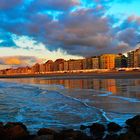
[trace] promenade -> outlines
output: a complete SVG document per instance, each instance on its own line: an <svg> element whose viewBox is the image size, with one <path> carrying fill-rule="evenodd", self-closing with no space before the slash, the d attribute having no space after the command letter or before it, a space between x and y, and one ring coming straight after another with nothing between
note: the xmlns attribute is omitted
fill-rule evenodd
<svg viewBox="0 0 140 140"><path fill-rule="evenodd" d="M124 71L116 72L118 71L111 71L109 72L81 72L83 73L78 72L62 73L54 73L56 72L41 74L22 74L4 75L0 75L0 78L31 78L44 77L50 79L77 79L92 78L96 78L113 79L120 79L125 78L127 79L140 78L140 72L138 71L133 72L135 71L128 72Z"/></svg>

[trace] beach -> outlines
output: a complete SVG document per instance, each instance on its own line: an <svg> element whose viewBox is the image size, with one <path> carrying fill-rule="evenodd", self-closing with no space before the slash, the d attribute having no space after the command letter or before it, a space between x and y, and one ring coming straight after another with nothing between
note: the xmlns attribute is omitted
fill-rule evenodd
<svg viewBox="0 0 140 140"><path fill-rule="evenodd" d="M68 138L64 135L72 135L70 134L79 135L73 139L94 140L93 136L84 136L89 134L90 128L86 126L99 126L99 129L105 127L105 130L103 134L106 134L107 128L109 123L113 122L118 125L122 128L119 134L125 129L126 125L125 121L139 114L140 110L140 83L139 72L113 72L111 73L89 73L55 74L46 75L42 74L38 75L18 75L9 77L0 78L0 96L2 100L0 102L0 114L1 116L0 121L4 123L4 126L8 122L19 122L25 124L29 132L28 136L29 136L31 140L32 134L36 136L32 138L40 137L44 137L39 135L38 136L38 131L43 128L47 128L42 132L48 135L48 128L52 130L53 132L57 130L57 137L53 134L54 139L57 139L59 134L63 135L63 137ZM99 140L105 139L106 140L111 140L108 138L112 137L113 140L119 138L119 135L116 137L116 133L109 132L104 138L100 138ZM121 137L127 137L130 135L139 138L137 132L128 130L129 134L127 133L122 134ZM64 140L61 136L60 139Z"/></svg>

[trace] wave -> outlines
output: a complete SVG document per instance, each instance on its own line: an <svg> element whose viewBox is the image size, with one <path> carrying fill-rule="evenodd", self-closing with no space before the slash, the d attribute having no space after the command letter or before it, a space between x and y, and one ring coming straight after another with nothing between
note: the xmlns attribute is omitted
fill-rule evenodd
<svg viewBox="0 0 140 140"><path fill-rule="evenodd" d="M124 123L125 120L139 112L133 109L129 110L129 106L122 105L122 108L118 109L117 106L127 102L133 104L139 108L138 104L140 101L137 99L118 96L113 95L111 92L101 90L85 89L67 89L61 85L51 85L29 84L16 83L4 82L0 82L0 98L3 98L0 102L0 114L1 116L0 121L19 121L24 123L28 126L29 130L34 131L39 128L46 127L58 127L56 128L69 127L78 128L82 124L88 125L94 122L102 122L106 123L109 121L114 121L118 123Z"/></svg>

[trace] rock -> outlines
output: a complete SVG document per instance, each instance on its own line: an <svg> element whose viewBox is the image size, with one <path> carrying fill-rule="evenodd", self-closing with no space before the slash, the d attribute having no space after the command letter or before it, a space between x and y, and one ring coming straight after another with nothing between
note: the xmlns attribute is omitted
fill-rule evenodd
<svg viewBox="0 0 140 140"><path fill-rule="evenodd" d="M9 122L3 127L7 129L12 127L15 126L15 123Z"/></svg>
<svg viewBox="0 0 140 140"><path fill-rule="evenodd" d="M7 132L4 128L0 128L0 140L8 140L9 138L7 134Z"/></svg>
<svg viewBox="0 0 140 140"><path fill-rule="evenodd" d="M87 126L81 125L80 128L80 130L84 130L88 128Z"/></svg>
<svg viewBox="0 0 140 140"><path fill-rule="evenodd" d="M136 127L135 131L136 135L140 136L140 127Z"/></svg>
<svg viewBox="0 0 140 140"><path fill-rule="evenodd" d="M26 137L26 140L32 140L38 136L36 135L30 135Z"/></svg>
<svg viewBox="0 0 140 140"><path fill-rule="evenodd" d="M11 137L9 138L13 140L14 139L23 139L27 137L29 136L27 135L29 135L27 131L23 129L24 128L19 125L15 125L15 126L8 128L5 129L7 133L8 137Z"/></svg>
<svg viewBox="0 0 140 140"><path fill-rule="evenodd" d="M92 133L96 133L94 134L99 133L104 133L105 129L105 126L101 124L97 123L93 123L90 127L89 125L90 131Z"/></svg>
<svg viewBox="0 0 140 140"><path fill-rule="evenodd" d="M27 127L22 123L18 122L8 122L4 127L4 128L8 129L6 128L11 128L11 127L19 125L21 127L26 131L27 131Z"/></svg>
<svg viewBox="0 0 140 140"><path fill-rule="evenodd" d="M75 131L72 129L68 129L70 130L64 130L60 132L60 135L59 140L61 137L61 140L63 139L66 140L90 140L90 137L89 137L85 134L80 131L76 131L75 129Z"/></svg>
<svg viewBox="0 0 140 140"><path fill-rule="evenodd" d="M119 140L119 136L116 134L112 134L114 135L108 135L102 140Z"/></svg>
<svg viewBox="0 0 140 140"><path fill-rule="evenodd" d="M54 140L54 136L52 135L40 135L42 136L38 136L32 140Z"/></svg>
<svg viewBox="0 0 140 140"><path fill-rule="evenodd" d="M133 128L140 127L140 115L138 115L132 118L127 120L126 123L128 126Z"/></svg>
<svg viewBox="0 0 140 140"><path fill-rule="evenodd" d="M55 135L57 132L51 129L45 128L41 128L37 133L39 136L44 135Z"/></svg>
<svg viewBox="0 0 140 140"><path fill-rule="evenodd" d="M3 128L4 126L2 122L0 122L0 128Z"/></svg>
<svg viewBox="0 0 140 140"><path fill-rule="evenodd" d="M119 136L119 140L140 140L140 136L139 138L136 134L135 136L135 133L130 131L124 134L122 134Z"/></svg>
<svg viewBox="0 0 140 140"><path fill-rule="evenodd" d="M99 140L103 138L105 130L105 126L101 124L97 123L93 123L90 127L89 125L91 136L92 134L94 139L99 139Z"/></svg>
<svg viewBox="0 0 140 140"><path fill-rule="evenodd" d="M117 132L121 130L123 128L121 126L113 122L110 122L107 126L108 131L111 132Z"/></svg>
<svg viewBox="0 0 140 140"><path fill-rule="evenodd" d="M74 140L74 138L70 137L66 138L63 140Z"/></svg>
<svg viewBox="0 0 140 140"><path fill-rule="evenodd" d="M126 123L128 126L129 130L134 132L136 135L140 136L140 115L138 115L132 118L127 120Z"/></svg>

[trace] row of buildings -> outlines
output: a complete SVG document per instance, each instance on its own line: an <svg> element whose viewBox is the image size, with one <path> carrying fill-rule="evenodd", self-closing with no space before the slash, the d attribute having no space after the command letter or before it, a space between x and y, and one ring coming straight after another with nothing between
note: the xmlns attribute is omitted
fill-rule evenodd
<svg viewBox="0 0 140 140"><path fill-rule="evenodd" d="M119 54L105 54L88 58L80 59L76 60L72 59L65 61L67 60L61 59L57 59L56 61L48 60L46 63L40 64L37 63L31 67L26 67L12 68L8 69L0 70L0 74L8 74L6 75L15 74L34 74L54 72L69 72L81 70L85 70L102 69L106 69L125 68L133 68L140 67L140 47L139 49L129 52L128 53L127 58L125 55Z"/></svg>

